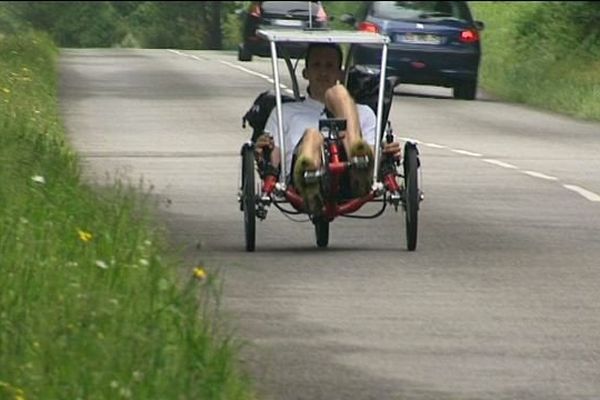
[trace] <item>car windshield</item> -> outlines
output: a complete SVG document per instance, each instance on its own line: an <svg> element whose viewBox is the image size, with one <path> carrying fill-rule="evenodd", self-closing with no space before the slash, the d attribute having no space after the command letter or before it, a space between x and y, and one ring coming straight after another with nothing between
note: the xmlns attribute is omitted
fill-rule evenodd
<svg viewBox="0 0 600 400"><path fill-rule="evenodd" d="M460 6L459 2L441 1L378 1L373 3L370 14L375 17L379 18L405 20L440 19L445 19L450 18L464 20L468 20L469 17L464 7Z"/></svg>

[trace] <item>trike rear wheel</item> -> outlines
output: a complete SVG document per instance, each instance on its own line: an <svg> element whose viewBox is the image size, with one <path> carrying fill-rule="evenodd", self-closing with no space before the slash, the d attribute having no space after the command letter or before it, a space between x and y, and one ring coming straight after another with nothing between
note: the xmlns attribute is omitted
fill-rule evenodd
<svg viewBox="0 0 600 400"><path fill-rule="evenodd" d="M316 243L319 248L323 248L328 246L329 234L329 226L330 222L326 219L318 217L313 220L313 222L315 229Z"/></svg>
<svg viewBox="0 0 600 400"><path fill-rule="evenodd" d="M244 217L245 240L246 250L247 251L251 252L255 250L255 240L256 208L255 168L254 152L250 146L245 146L242 151L242 184L241 191L242 199L241 199Z"/></svg>

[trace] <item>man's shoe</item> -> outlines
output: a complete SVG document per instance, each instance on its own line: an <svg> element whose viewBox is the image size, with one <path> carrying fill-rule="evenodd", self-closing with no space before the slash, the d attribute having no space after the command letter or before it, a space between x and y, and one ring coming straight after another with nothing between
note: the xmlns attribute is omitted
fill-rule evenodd
<svg viewBox="0 0 600 400"><path fill-rule="evenodd" d="M302 197L304 201L305 208L311 215L319 215L322 211L324 203L321 191L321 183L315 163L309 158L301 155L296 161L293 173L295 188ZM313 175L309 179L307 175Z"/></svg>
<svg viewBox="0 0 600 400"><path fill-rule="evenodd" d="M350 180L350 184L353 196L358 197L364 196L370 192L372 186L373 168L374 161L372 149L366 141L362 140L353 145L350 151L350 159L353 163L349 172Z"/></svg>

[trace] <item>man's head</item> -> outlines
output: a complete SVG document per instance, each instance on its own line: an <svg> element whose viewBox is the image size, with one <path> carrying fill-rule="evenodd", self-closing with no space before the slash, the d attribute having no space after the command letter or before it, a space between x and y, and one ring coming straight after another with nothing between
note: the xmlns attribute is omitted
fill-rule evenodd
<svg viewBox="0 0 600 400"><path fill-rule="evenodd" d="M308 80L310 89L311 96L321 100L326 90L335 85L337 81L343 79L341 68L343 55L339 45L332 43L311 43L308 48L305 59L305 68L302 72L304 78Z"/></svg>

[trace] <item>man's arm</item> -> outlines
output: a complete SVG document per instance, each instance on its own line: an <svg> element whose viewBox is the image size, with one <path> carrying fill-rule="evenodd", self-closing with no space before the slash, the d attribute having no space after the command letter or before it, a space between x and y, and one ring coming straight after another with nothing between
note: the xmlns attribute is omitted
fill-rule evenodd
<svg viewBox="0 0 600 400"><path fill-rule="evenodd" d="M266 149L270 150L270 162L273 167L278 169L280 164L281 156L279 147L275 145L274 139L269 132L277 132L277 125L276 108L273 108L266 122L264 132L257 139L255 143L255 154L257 161L263 157L264 151Z"/></svg>
<svg viewBox="0 0 600 400"><path fill-rule="evenodd" d="M356 105L362 109L359 111L361 122L361 128L364 138L370 143L372 151L376 151L374 147L376 131L376 116L373 110L369 106L363 105ZM384 140L382 143L382 155L386 156L390 156L394 158L399 158L401 154L401 147L399 142L393 141L391 144Z"/></svg>
<svg viewBox="0 0 600 400"><path fill-rule="evenodd" d="M272 167L279 168L281 158L280 153L279 147L275 146L273 137L267 132L265 132L257 138L254 149L257 160L262 158L265 150L267 149L270 150L270 160Z"/></svg>
<svg viewBox="0 0 600 400"><path fill-rule="evenodd" d="M388 143L384 141L382 150L382 154L385 156L390 156L394 158L395 159L399 159L401 156L401 147L399 142L395 141Z"/></svg>

